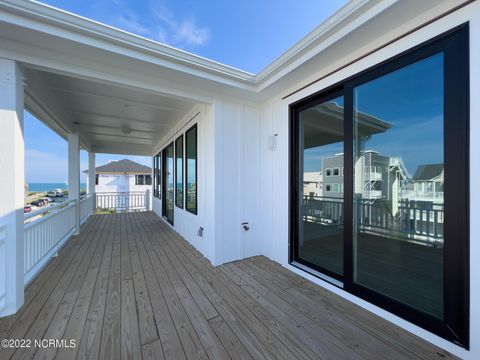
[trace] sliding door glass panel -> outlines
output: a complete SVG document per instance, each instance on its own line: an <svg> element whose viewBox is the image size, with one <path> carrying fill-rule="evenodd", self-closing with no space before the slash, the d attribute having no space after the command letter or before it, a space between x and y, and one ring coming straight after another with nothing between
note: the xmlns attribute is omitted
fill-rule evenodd
<svg viewBox="0 0 480 360"><path fill-rule="evenodd" d="M354 281L358 284L436 317L443 318L443 304L444 290L443 285L444 161L444 112L443 53L439 53L354 88Z"/></svg>
<svg viewBox="0 0 480 360"><path fill-rule="evenodd" d="M197 127L196 125L190 129L186 133L186 210L194 214L197 214Z"/></svg>
<svg viewBox="0 0 480 360"><path fill-rule="evenodd" d="M344 186L343 175L344 155L343 157L344 121L343 97L339 97L308 108L300 112L299 121L299 132L300 136L299 147L299 194L298 249L297 253L300 259L314 265L319 270L341 276L343 272L343 190Z"/></svg>
<svg viewBox="0 0 480 360"><path fill-rule="evenodd" d="M175 165L176 175L176 197L175 202L177 207L183 208L183 135L175 140L176 161Z"/></svg>
<svg viewBox="0 0 480 360"><path fill-rule="evenodd" d="M164 151L165 155L164 166L164 192L165 190L164 199L164 215L171 224L173 224L174 218L174 147L172 142Z"/></svg>

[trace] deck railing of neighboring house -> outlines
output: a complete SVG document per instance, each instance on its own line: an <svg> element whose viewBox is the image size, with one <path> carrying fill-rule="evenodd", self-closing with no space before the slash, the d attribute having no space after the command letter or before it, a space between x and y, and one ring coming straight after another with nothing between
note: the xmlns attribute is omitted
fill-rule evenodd
<svg viewBox="0 0 480 360"><path fill-rule="evenodd" d="M76 222L77 200L71 200L54 206L50 206L37 211L25 214L24 237L24 278L26 286L46 264L58 251L76 230Z"/></svg>
<svg viewBox="0 0 480 360"><path fill-rule="evenodd" d="M395 213L388 202L377 200L358 199L355 206L357 223L360 231L370 233L374 235L393 237L402 240L413 241L430 245L443 246L443 206L431 203L429 207L425 202L409 201L399 201ZM343 220L343 199L339 198L312 196L305 196L302 205L303 221L324 225L341 224Z"/></svg>
<svg viewBox="0 0 480 360"><path fill-rule="evenodd" d="M0 264L5 264L7 259L6 258L6 249L7 229L7 225L2 225L0 228ZM6 306L6 287L7 275L4 271L1 275L0 282L0 309Z"/></svg>
<svg viewBox="0 0 480 360"><path fill-rule="evenodd" d="M141 192L122 192L96 193L96 207L97 211L105 210L120 212L145 211L149 209L150 196L150 192L149 190Z"/></svg>

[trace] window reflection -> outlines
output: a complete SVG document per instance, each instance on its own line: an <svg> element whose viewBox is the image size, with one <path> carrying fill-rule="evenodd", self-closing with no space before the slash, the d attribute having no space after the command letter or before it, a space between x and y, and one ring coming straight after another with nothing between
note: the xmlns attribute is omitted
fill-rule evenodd
<svg viewBox="0 0 480 360"><path fill-rule="evenodd" d="M186 132L186 190L186 210L194 214L197 214L197 127L196 125Z"/></svg>
<svg viewBox="0 0 480 360"><path fill-rule="evenodd" d="M343 166L343 97L339 97L332 100L316 105L301 112L300 119L301 149L300 174L303 179L300 191L301 197L299 238L298 251L300 259L339 276L343 274L343 177L340 170Z"/></svg>
<svg viewBox="0 0 480 360"><path fill-rule="evenodd" d="M443 211L444 202L443 187L444 172L443 161L443 54L438 54L354 88L354 129L355 133L354 154L354 244L355 269L354 281L371 289L441 318L443 314Z"/></svg>

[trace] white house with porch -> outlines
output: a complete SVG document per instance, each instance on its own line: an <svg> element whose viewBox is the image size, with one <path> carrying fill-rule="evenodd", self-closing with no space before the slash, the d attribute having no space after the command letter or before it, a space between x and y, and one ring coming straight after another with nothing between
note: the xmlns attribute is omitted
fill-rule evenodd
<svg viewBox="0 0 480 360"><path fill-rule="evenodd" d="M96 167L95 172L95 193L137 192L145 192L151 189L152 185L152 170L151 168L128 159L111 161L107 164ZM87 175L86 181L87 189L89 186L89 178ZM83 172L88 175L88 169Z"/></svg>
<svg viewBox="0 0 480 360"><path fill-rule="evenodd" d="M214 359L241 351L248 357L314 358L324 350L333 357L403 356L480 358L480 221L479 162L474 160L480 150L480 1L457 0L353 0L256 75L146 39L34 1L1 0L0 9L0 337L49 336L63 313L82 320L82 331L63 323L61 332L87 345L96 300L107 314L92 342L98 341L97 356L142 348L144 356L155 349L167 357L196 347ZM442 195L433 206L413 202L398 215L390 213L388 203L373 203L356 192L355 163L367 148L420 165L443 163ZM39 220L24 222L39 213L24 215L24 158L23 113L26 109L68 142L68 203L43 210ZM89 185L87 197L80 199L80 148L89 152L88 184L96 183L95 153L152 156L152 199L143 203L139 213L92 216L97 208L95 188ZM335 200L335 221L309 222L313 210L328 214L332 204L320 199L318 203L304 202L305 162L343 152L343 197ZM307 309L329 312L325 300L344 308L320 326ZM45 271L62 277L51 296L42 282ZM163 320L180 339L170 343L161 327L147 335L144 329L163 324ZM129 338L130 325L134 330L131 345L122 348L119 339ZM102 258L94 246L108 248L112 257ZM7 349L7 358L16 351L27 356L33 349ZM343 340L334 334L349 334L350 325L359 329ZM77 266L65 272L50 270L71 264ZM144 301L150 305L133 312L128 310ZM336 116L325 116L324 108L334 109ZM97 289L107 277L113 285ZM84 314L81 298L89 301ZM231 346L223 336L236 339ZM114 310L115 298L122 302ZM32 326L19 326L29 320Z"/></svg>

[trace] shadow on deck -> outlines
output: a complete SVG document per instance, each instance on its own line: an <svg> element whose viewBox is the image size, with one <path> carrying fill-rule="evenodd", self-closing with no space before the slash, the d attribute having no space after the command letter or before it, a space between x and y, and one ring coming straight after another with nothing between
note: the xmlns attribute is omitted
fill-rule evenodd
<svg viewBox="0 0 480 360"><path fill-rule="evenodd" d="M73 237L61 252L26 290L25 304L15 316L0 319L0 338L33 340L30 348L0 349L0 358L33 358L168 359L295 359L413 359L438 359L452 356L359 307L283 268L278 264L262 256L214 267L197 251L151 212L92 216L79 236ZM63 339L69 347L38 348L34 346L33 339Z"/></svg>

